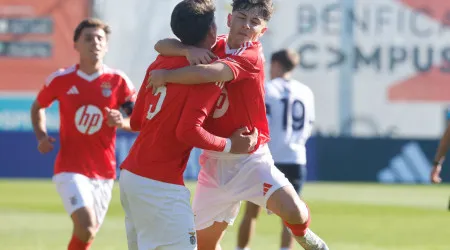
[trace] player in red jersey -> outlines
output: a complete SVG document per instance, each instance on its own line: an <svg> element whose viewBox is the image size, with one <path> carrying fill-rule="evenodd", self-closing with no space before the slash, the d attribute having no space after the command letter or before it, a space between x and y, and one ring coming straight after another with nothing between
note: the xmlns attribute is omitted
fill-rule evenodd
<svg viewBox="0 0 450 250"><path fill-rule="evenodd" d="M79 64L63 69L58 70L49 76L44 86L39 92L31 110L31 116L34 129L38 142L38 150L42 153L47 153L53 149L55 140L47 134L45 122L45 109L55 101L59 101L60 119L60 147L55 164L53 180L66 210L71 216L73 223L73 235L68 247L69 250L84 250L88 249L104 219L111 197L113 182L116 176L115 144L116 128L130 130L129 119L121 116L120 107L129 116L132 112L136 95L134 86L124 73L110 68L103 64L103 59L107 49L108 36L110 32L110 27L99 19L86 19L79 24L75 30L74 37L75 48L79 54Z"/></svg>
<svg viewBox="0 0 450 250"><path fill-rule="evenodd" d="M129 249L187 250L196 249L196 234L194 226L194 217L191 209L189 190L184 186L183 175L193 146L214 151L237 153L248 153L257 142L257 129L250 135L242 135L246 130L240 129L228 138L215 136L202 128L203 122L212 110L221 94L223 83L212 83L204 85L186 85L172 84L154 89L147 89L148 72L160 68L170 69L183 67L190 64L185 57L169 57L160 56L149 66L146 76L139 92L134 111L131 117L131 128L140 132L127 157L121 166L120 182L121 200L126 216L126 226ZM176 5L171 16L171 27L174 34L186 45L210 48L216 40L216 26L214 20L214 3L210 0L185 0Z"/></svg>
<svg viewBox="0 0 450 250"><path fill-rule="evenodd" d="M269 134L264 101L264 63L261 45L258 40L266 30L266 24L272 14L272 4L270 0L234 0L232 14L228 16L229 35L218 39L212 51L222 59L212 64L192 66L174 70L158 70L150 72L150 86L164 86L164 82L174 82L192 84L200 82L223 81L227 82L223 93L224 97L211 120L207 120L205 128L215 134L225 137L236 128L244 125L251 129L256 128L260 131L257 149L252 154L235 156L230 154L205 151L199 160L202 166L193 203L198 240L198 250L220 249L219 241L228 225L232 224L238 213L241 201L246 200L266 208L281 217L294 236L297 242L305 249L328 249L327 245L309 229L310 214L306 205L298 196L295 190L286 178L275 166L271 155L266 144L269 139ZM167 55L183 55L189 49L174 40L160 41L155 47L161 53Z"/></svg>

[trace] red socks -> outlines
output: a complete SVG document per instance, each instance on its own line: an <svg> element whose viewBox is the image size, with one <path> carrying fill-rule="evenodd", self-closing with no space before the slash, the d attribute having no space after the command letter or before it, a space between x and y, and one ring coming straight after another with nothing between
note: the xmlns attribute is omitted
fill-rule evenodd
<svg viewBox="0 0 450 250"><path fill-rule="evenodd" d="M284 221L283 221L286 226L287 227L289 228L294 236L304 236L310 224L311 220L311 214L308 206L305 204L308 210L308 220L303 224L290 224Z"/></svg>
<svg viewBox="0 0 450 250"><path fill-rule="evenodd" d="M294 236L303 236L305 235L310 223L310 217L309 217L307 222L303 224L290 224L286 222L284 222L284 223L291 231Z"/></svg>
<svg viewBox="0 0 450 250"><path fill-rule="evenodd" d="M72 238L68 246L68 250L89 250L90 247L92 242L88 242L88 243L82 241L77 237L74 235L72 235Z"/></svg>

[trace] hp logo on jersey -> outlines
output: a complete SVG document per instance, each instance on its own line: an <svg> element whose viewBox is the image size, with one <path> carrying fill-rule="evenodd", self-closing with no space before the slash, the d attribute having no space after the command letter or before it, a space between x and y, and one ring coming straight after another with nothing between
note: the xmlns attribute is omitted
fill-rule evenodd
<svg viewBox="0 0 450 250"><path fill-rule="evenodd" d="M229 107L228 93L226 89L222 89L222 92L218 99L216 103L216 106L214 111L213 118L219 118L223 116L225 114Z"/></svg>
<svg viewBox="0 0 450 250"><path fill-rule="evenodd" d="M76 127L80 133L85 134L91 135L97 132L101 129L103 121L103 114L101 110L97 107L93 105L85 105L87 106L82 106L76 111L75 118L75 123Z"/></svg>

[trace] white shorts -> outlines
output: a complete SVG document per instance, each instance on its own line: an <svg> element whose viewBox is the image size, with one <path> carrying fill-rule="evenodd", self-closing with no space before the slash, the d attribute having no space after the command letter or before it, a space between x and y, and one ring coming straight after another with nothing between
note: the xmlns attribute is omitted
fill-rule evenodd
<svg viewBox="0 0 450 250"><path fill-rule="evenodd" d="M271 154L266 144L260 147L256 152L250 155L237 155L206 151L200 156L200 162L201 168L193 201L193 209L195 217L196 230L204 229L212 225L215 221L220 222L225 221L232 225L239 212L241 201L248 201L265 208L268 199L277 189L291 184L284 174L275 167Z"/></svg>
<svg viewBox="0 0 450 250"><path fill-rule="evenodd" d="M119 177L121 202L125 213L125 221L129 250L193 250L197 249L196 236L194 225L194 218L190 203L190 191L184 186L161 182L139 176L132 173L126 170L122 170Z"/></svg>
<svg viewBox="0 0 450 250"><path fill-rule="evenodd" d="M112 179L91 179L84 175L77 173L63 172L53 176L52 180L56 184L56 188L63 202L66 211L70 215L79 208L86 207L93 208L97 221L99 227L103 222L109 206L111 199L114 180Z"/></svg>

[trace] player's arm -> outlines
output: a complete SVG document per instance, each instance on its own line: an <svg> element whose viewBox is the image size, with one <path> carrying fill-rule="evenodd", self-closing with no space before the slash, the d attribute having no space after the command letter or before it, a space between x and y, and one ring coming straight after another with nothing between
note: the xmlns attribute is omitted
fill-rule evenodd
<svg viewBox="0 0 450 250"><path fill-rule="evenodd" d="M122 104L121 107L122 111L127 115L127 117L123 119L121 129L131 132L134 132L131 127L130 120L130 118L134 110L135 104L135 102L130 100Z"/></svg>
<svg viewBox="0 0 450 250"><path fill-rule="evenodd" d="M130 123L130 117L127 117L123 119L122 122L121 126L119 128L126 131L130 132L134 132L134 130L132 130Z"/></svg>
<svg viewBox="0 0 450 250"><path fill-rule="evenodd" d="M107 125L111 127L116 127L125 131L131 132L135 132L131 128L130 123L130 119L131 118L127 117L124 118L119 110L115 109L111 109L105 106L105 110L107 119Z"/></svg>
<svg viewBox="0 0 450 250"><path fill-rule="evenodd" d="M257 142L257 131L249 135L243 135L248 132L247 129L239 129L229 138L225 138L213 135L207 131L202 127L205 120L213 109L214 106L221 92L220 88L213 84L203 86L193 86L189 93L189 97L183 109L179 124L178 125L176 131L177 138L187 144L198 148L222 152L239 153L246 153L251 151Z"/></svg>
<svg viewBox="0 0 450 250"><path fill-rule="evenodd" d="M135 103L133 100L129 100L122 104L121 107L122 111L128 116L124 118L123 119L120 126L118 127L121 129L129 132L133 132L135 131L131 128L130 119L131 116L134 111Z"/></svg>
<svg viewBox="0 0 450 250"><path fill-rule="evenodd" d="M120 108L127 117L125 118L119 110L106 107L105 110L107 113L107 124L110 126L114 126L128 132L133 132L130 123L130 117L134 110L136 98L136 91L134 86L130 79L122 72L119 73L122 79L121 84L121 89L119 97Z"/></svg>
<svg viewBox="0 0 450 250"><path fill-rule="evenodd" d="M50 152L54 148L53 144L56 140L48 135L46 125L46 115L45 110L57 97L57 90L55 84L51 85L51 81L54 79L50 79L39 92L35 101L34 101L30 110L31 120L34 132L38 141L38 151L43 154Z"/></svg>
<svg viewBox="0 0 450 250"><path fill-rule="evenodd" d="M445 159L446 154L448 150L450 139L450 123L449 123L441 139L434 159L432 172L431 173L431 181L434 183L440 183L441 181L440 174L442 167L442 165Z"/></svg>
<svg viewBox="0 0 450 250"><path fill-rule="evenodd" d="M32 105L31 110L31 120L34 131L35 134L38 141L48 136L46 126L46 117L45 108L41 107L37 100L35 100Z"/></svg>
<svg viewBox="0 0 450 250"><path fill-rule="evenodd" d="M189 92L188 98L183 108L179 122L176 129L176 135L179 140L191 146L208 150L229 152L231 147L231 142L225 138L216 136L205 130L202 126L205 120L213 108L221 92L220 88L214 84L211 84L202 88L198 88L198 86L192 86Z"/></svg>
<svg viewBox="0 0 450 250"><path fill-rule="evenodd" d="M234 75L232 69L228 65L221 62L216 62L211 64L205 64L190 66L172 70L154 70L150 72L149 77L149 85L153 87L157 87L164 86L168 82L174 83L189 84L197 84L215 82L225 82L230 81L234 79Z"/></svg>
<svg viewBox="0 0 450 250"><path fill-rule="evenodd" d="M216 55L210 51L210 50L182 44L179 40L171 38L165 38L167 39L160 40L155 44L154 49L159 53L164 56L185 56L191 65L204 64L209 64L212 60L216 58Z"/></svg>
<svg viewBox="0 0 450 250"><path fill-rule="evenodd" d="M243 57L239 56L231 56L224 59L221 59L211 64L204 64L192 66L171 70L154 70L149 73L149 82L148 87L158 87L163 86L168 82L186 84L198 84L212 82L227 82L232 81L238 78L243 79L253 77L260 73L250 62Z"/></svg>

